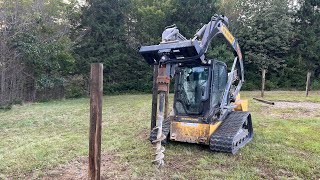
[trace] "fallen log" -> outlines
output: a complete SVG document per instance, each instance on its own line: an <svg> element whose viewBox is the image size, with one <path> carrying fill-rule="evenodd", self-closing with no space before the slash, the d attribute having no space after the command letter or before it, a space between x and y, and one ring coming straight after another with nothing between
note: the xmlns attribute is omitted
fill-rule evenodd
<svg viewBox="0 0 320 180"><path fill-rule="evenodd" d="M261 99L257 98L254 97L253 99L257 101L262 102L267 104L274 105L275 103L271 101Z"/></svg>

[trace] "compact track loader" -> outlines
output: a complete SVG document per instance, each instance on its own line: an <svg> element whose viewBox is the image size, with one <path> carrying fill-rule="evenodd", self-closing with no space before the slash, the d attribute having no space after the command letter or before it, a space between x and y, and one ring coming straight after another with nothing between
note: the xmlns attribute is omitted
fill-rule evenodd
<svg viewBox="0 0 320 180"><path fill-rule="evenodd" d="M228 23L228 18L222 15L214 15L208 24L206 24L195 34L193 39L188 39L181 35L176 26L172 26L165 29L162 35L162 42L158 45L142 46L139 52L150 65L159 65L157 81L159 100L159 104L157 124L150 133L150 140L156 144L156 157L155 162L159 165L163 165L164 151L162 144L166 144L168 140L209 145L210 150L235 154L238 150L249 142L253 136L253 130L251 116L248 110L248 104L247 100L240 100L240 96L239 92L244 81L243 57L237 40L230 32L227 27ZM230 73L225 63L214 59L207 58L206 53L210 43L214 37L225 39L233 49L235 57ZM167 103L166 93L169 91L169 85L171 77L175 77L173 110L165 120L164 108Z"/></svg>

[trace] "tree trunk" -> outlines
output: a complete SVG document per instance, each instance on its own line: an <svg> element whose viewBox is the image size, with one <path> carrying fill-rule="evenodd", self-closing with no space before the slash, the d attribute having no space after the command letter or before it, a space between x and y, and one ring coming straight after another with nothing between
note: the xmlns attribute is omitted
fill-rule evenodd
<svg viewBox="0 0 320 180"><path fill-rule="evenodd" d="M310 82L311 72L308 72L307 74L306 87L306 98L308 96L310 88Z"/></svg>
<svg viewBox="0 0 320 180"><path fill-rule="evenodd" d="M33 82L32 93L31 97L32 95L31 100L33 103L36 99L36 95L37 91L36 86L36 81L34 78Z"/></svg>
<svg viewBox="0 0 320 180"><path fill-rule="evenodd" d="M261 97L264 97L265 83L265 77L266 71L264 68L262 71L262 79L261 92Z"/></svg>
<svg viewBox="0 0 320 180"><path fill-rule="evenodd" d="M4 102L5 94L5 71L4 68L1 72L1 83L0 81L1 86L1 90L0 93L1 91L0 98L0 104Z"/></svg>

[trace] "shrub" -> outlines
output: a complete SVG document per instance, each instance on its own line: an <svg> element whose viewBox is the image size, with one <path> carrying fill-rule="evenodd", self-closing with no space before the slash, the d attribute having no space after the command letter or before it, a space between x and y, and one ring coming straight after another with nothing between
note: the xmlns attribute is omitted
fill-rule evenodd
<svg viewBox="0 0 320 180"><path fill-rule="evenodd" d="M88 78L83 76L84 75L74 75L76 76L68 77L65 83L65 97L68 98L75 98L84 97L88 95Z"/></svg>
<svg viewBox="0 0 320 180"><path fill-rule="evenodd" d="M319 90L320 88L320 80L313 80L311 83L311 90Z"/></svg>

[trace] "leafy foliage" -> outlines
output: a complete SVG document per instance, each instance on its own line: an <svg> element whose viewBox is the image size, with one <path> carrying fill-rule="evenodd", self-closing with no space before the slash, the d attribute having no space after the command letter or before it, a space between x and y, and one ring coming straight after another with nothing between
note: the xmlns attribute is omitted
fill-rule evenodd
<svg viewBox="0 0 320 180"><path fill-rule="evenodd" d="M151 72L142 59L137 57L137 53L127 44L128 36L127 17L128 9L130 5L129 1L123 1L113 0L112 2L100 0L91 0L89 4L88 8L84 10L80 28L87 33L82 40L77 46L75 50L78 60L76 64L78 72L88 74L89 64L95 62L102 62L104 65L104 72L105 92L113 93L133 90L142 91L150 88L149 82L151 78L150 73L145 72Z"/></svg>
<svg viewBox="0 0 320 180"><path fill-rule="evenodd" d="M26 16L27 18L23 24L32 24L30 25L16 25L19 29L15 32L11 42L20 55L23 63L28 69L30 74L35 80L35 85L36 89L52 88L56 86L63 86L65 76L73 72L74 68L74 58L71 52L72 43L68 36L68 23L67 19L69 11L67 10L72 4L67 5L61 1L56 1L46 0L45 2L36 1L34 2L24 1L25 6L42 6L39 9L27 11L20 17L22 21Z"/></svg>
<svg viewBox="0 0 320 180"><path fill-rule="evenodd" d="M290 48L290 40L292 33L292 27L290 22L290 18L288 14L288 5L286 1L274 0L270 0L268 1L262 1L256 5L252 5L254 1L248 1L242 2L243 9L245 10L245 17L241 18L241 23L243 27L239 30L238 34L240 38L240 42L248 63L252 63L256 64L261 69L267 69L269 68L278 69L286 63L284 58L288 52Z"/></svg>
<svg viewBox="0 0 320 180"><path fill-rule="evenodd" d="M158 44L161 39L161 34L166 26L176 24L182 34L191 39L195 32L215 14L225 14L230 20L230 30L238 39L244 55L246 81L244 88L250 90L258 89L260 85L260 69L267 69L267 89L304 89L306 71L313 71L314 88L318 88L320 73L319 53L320 47L320 18L319 1L315 0L284 1L280 0L199 0L195 1L175 0L88 0L86 4L80 8L76 0L67 2L60 0L23 0L15 6L15 1L5 0L7 14L18 19L15 23L11 22L10 41L13 53L17 55L27 70L27 74L34 79L34 87L39 90L64 85L70 97L79 97L87 94L87 83L91 62L102 62L104 66L105 93L116 93L133 91L146 92L151 92L153 68L146 64L143 59L137 52L141 45ZM213 41L206 56L224 61L229 65L233 60L234 56L228 45L218 41Z"/></svg>
<svg viewBox="0 0 320 180"><path fill-rule="evenodd" d="M296 44L295 48L301 57L306 62L308 70L315 70L317 67L318 73L317 71L319 77L320 63L319 61L320 57L320 38L319 40L320 32L320 1L316 0L307 0L303 1L299 1L302 5L300 9L298 9L295 15L296 20L295 24L299 33L296 34Z"/></svg>
<svg viewBox="0 0 320 180"><path fill-rule="evenodd" d="M230 29L239 41L245 56L246 79L245 89L253 90L260 87L260 69L268 69L266 89L286 88L300 89L304 88L305 75L308 63L317 66L317 49L318 39L314 37L316 26L312 26L313 34L303 35L299 30L299 23L294 23L293 19L301 19L301 14L305 14L313 21L320 22L315 16L310 17L306 12L301 13L311 1L306 3L299 11L294 8L299 6L293 6L291 1L271 0L251 0L247 1L243 0L238 1L232 0L223 1L211 0L188 1L170 0L140 0L128 1L120 0L109 3L98 0L91 0L88 7L83 10L82 28L89 31L76 49L78 71L82 73L89 68L83 65L92 62L103 62L105 66L106 92L117 92L137 90L150 92L151 86L152 67L148 67L136 52L141 45L156 44L161 40L161 34L166 26L176 24L182 34L191 39L198 28L210 20L211 16L219 12L226 13L230 19L231 25ZM228 46L218 41L214 41L206 56L222 60L229 64L233 61L233 55ZM306 48L313 48L313 50L305 50L308 57L295 48L301 49ZM312 47L302 45L313 43ZM303 59L314 59L307 62ZM302 0L299 4L304 4Z"/></svg>
<svg viewBox="0 0 320 180"><path fill-rule="evenodd" d="M70 41L67 37L63 37L59 39L51 41L42 41L39 39L39 35L33 35L29 33L24 33L17 35L16 39L16 45L18 49L23 55L24 62L26 66L32 69L34 76L36 79L36 85L37 89L52 88L55 86L62 86L64 81L63 76L68 74L73 71L73 67L74 59L69 50L70 48Z"/></svg>

